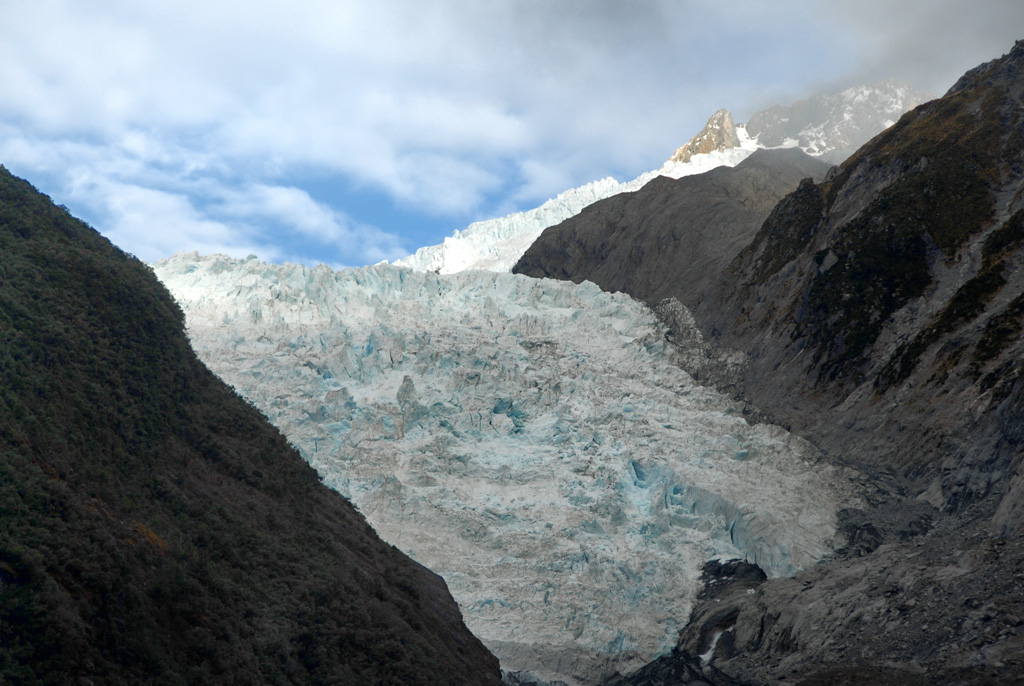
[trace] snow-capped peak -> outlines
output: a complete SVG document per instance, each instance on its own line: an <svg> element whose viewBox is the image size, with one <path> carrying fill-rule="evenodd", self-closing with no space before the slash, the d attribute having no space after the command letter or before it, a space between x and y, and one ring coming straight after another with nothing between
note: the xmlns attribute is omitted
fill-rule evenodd
<svg viewBox="0 0 1024 686"><path fill-rule="evenodd" d="M747 123L748 132L758 140L758 144L765 147L778 147L792 140L809 155L824 156L834 163L844 159L878 133L892 125L903 113L934 97L929 93L915 89L899 79L889 79L877 83L852 87L836 94L816 96L785 107L777 105L753 115Z"/></svg>

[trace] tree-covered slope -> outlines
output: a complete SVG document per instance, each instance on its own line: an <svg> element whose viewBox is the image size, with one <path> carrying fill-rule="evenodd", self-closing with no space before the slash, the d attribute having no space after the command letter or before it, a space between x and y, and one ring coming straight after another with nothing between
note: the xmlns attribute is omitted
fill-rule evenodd
<svg viewBox="0 0 1024 686"><path fill-rule="evenodd" d="M196 360L183 333L183 315L146 265L126 254L0 167L0 684L289 684L494 684L500 681L496 659L467 631L442 579L383 543L348 502L327 488L274 428Z"/></svg>

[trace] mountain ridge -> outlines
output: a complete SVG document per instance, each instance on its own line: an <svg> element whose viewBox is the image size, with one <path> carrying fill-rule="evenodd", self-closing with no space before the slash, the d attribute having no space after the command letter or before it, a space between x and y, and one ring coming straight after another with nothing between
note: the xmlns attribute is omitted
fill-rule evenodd
<svg viewBox="0 0 1024 686"><path fill-rule="evenodd" d="M543 232L511 270L529 276L592 281L606 290L627 292L650 305L673 296L692 309L704 301L718 271L723 270L750 240L778 202L808 177L823 178L830 167L795 148L757 151L734 167L721 167L704 174L673 180L659 178L633 193L623 193L595 203L577 215ZM703 263L700 270L689 269L688 258L698 254ZM666 257L652 264L649 255Z"/></svg>
<svg viewBox="0 0 1024 686"><path fill-rule="evenodd" d="M724 109L712 115L705 127L676 151L658 168L623 183L607 178L564 191L539 207L500 218L478 222L446 238L442 244L420 248L412 255L393 262L415 270L448 273L472 269L508 272L544 229L574 216L592 203L621 193L635 191L660 176L676 179L706 172L721 166L735 166L757 149L799 147L809 154L818 155L832 163L851 153L855 147L879 131L920 100L932 96L895 80L855 87L831 96L820 96L794 105L801 113L802 129L791 131L787 128L790 119L777 114L785 108L776 107L752 117L761 140L745 127L734 123L731 113Z"/></svg>

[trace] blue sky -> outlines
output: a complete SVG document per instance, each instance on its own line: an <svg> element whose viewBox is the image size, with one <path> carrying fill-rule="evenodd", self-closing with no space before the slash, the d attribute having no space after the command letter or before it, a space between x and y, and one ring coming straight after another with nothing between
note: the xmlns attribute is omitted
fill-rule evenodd
<svg viewBox="0 0 1024 686"><path fill-rule="evenodd" d="M61 0L0 1L0 163L68 207L124 249L150 262L184 249L342 267L401 257L480 220L536 206L564 189L609 175L624 180L658 166L720 107L730 108L740 122L758 109L893 76L941 95L963 71L1007 52L1024 25L1024 4L1016 0L868 0L833 2L814 0L576 0L303 1L263 0L93 0L87 3Z"/></svg>

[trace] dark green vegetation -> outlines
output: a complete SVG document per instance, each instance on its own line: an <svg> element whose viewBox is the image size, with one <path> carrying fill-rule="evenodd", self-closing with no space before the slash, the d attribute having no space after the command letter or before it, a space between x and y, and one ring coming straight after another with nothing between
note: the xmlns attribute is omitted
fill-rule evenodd
<svg viewBox="0 0 1024 686"><path fill-rule="evenodd" d="M911 342L902 344L879 372L875 380L876 386L887 386L902 382L909 377L923 353L930 347L952 332L981 315L993 298L1006 283L1003 263L986 260L984 268L976 275L960 287L935 318L933 323L919 332ZM989 359L996 353L994 346L990 346ZM1004 339L1004 344L1009 344L1013 339ZM960 358L958 354L951 362L955 363ZM975 359L981 362L981 358L976 352Z"/></svg>
<svg viewBox="0 0 1024 686"><path fill-rule="evenodd" d="M750 254L764 254L764 259L760 261L753 276L758 282L762 282L775 273L801 253L819 227L822 218L824 206L824 197L820 187L810 179L804 179L796 190L781 200L768 217L766 223L775 226L785 227L785 233L780 232L769 237L765 232L757 233L750 245L743 250L741 257Z"/></svg>
<svg viewBox="0 0 1024 686"><path fill-rule="evenodd" d="M183 333L183 315L151 271L0 167L0 684L494 684L500 681L497 662L466 629L442 580L381 541L349 503L325 487L275 429L196 360Z"/></svg>

